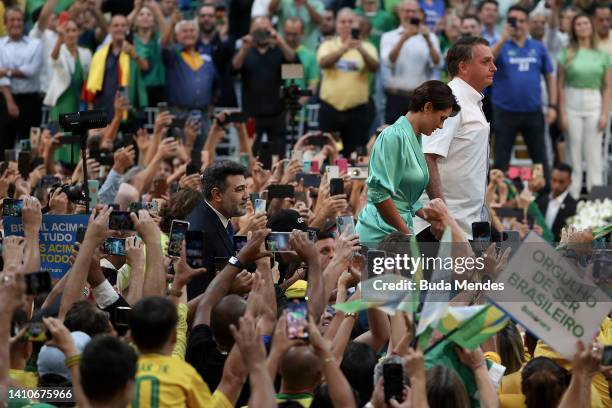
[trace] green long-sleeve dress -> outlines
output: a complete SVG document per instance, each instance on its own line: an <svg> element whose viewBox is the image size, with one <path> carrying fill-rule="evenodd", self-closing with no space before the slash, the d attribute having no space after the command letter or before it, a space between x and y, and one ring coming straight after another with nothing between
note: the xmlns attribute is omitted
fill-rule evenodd
<svg viewBox="0 0 612 408"><path fill-rule="evenodd" d="M412 218L422 205L419 199L429 182L429 176L424 154L422 150L421 137L416 135L410 123L404 115L391 126L385 129L379 136L374 145L369 164L369 175L366 182L368 187L366 206L359 215L356 229L362 244L377 244L387 235L398 230L385 222L375 206L391 197L402 219L412 229Z"/></svg>

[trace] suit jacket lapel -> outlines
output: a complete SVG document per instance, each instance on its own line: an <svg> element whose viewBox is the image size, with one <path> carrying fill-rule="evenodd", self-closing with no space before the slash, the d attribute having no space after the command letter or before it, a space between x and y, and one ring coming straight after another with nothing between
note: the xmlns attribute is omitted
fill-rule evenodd
<svg viewBox="0 0 612 408"><path fill-rule="evenodd" d="M211 220L214 226L214 229L228 251L233 254L234 252L234 246L232 241L231 243L228 236L227 231L221 222L218 216L212 208L206 203L204 203L205 210L208 212L208 216Z"/></svg>

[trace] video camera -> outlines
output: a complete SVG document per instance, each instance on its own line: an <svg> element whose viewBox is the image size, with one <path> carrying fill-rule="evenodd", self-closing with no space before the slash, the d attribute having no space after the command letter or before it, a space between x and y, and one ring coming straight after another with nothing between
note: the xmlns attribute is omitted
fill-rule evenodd
<svg viewBox="0 0 612 408"><path fill-rule="evenodd" d="M59 124L65 132L72 132L74 133L81 132L92 129L103 128L107 126L108 120L106 112L101 110L94 110L90 111L81 111L73 113L61 114L59 116Z"/></svg>
<svg viewBox="0 0 612 408"><path fill-rule="evenodd" d="M282 86L280 90L280 98L283 99L290 111L297 111L302 108L299 103L299 99L305 96L309 97L314 95L310 89L301 89L293 80L304 78L304 69L302 64L283 64L281 67L281 78L284 80L290 80L289 84Z"/></svg>

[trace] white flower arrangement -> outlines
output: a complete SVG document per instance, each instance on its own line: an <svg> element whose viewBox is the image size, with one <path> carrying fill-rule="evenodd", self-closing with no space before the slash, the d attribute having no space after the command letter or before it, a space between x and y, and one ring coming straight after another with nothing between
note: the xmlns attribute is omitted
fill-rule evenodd
<svg viewBox="0 0 612 408"><path fill-rule="evenodd" d="M612 223L612 200L607 198L602 201L598 199L593 201L582 201L578 203L577 208L576 215L567 220L567 224L576 226L576 228L583 229L587 228L594 229L606 226Z"/></svg>

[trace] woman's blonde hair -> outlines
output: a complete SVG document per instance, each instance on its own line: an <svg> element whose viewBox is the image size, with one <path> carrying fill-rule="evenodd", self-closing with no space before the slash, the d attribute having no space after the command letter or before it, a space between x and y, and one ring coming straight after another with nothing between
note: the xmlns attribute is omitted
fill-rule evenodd
<svg viewBox="0 0 612 408"><path fill-rule="evenodd" d="M592 34L591 32L590 44L589 48L593 49L597 49L598 41L597 35L594 28L591 20L588 15L583 13L579 13L572 19L571 26L569 34L569 44L567 48L567 53L564 66L567 67L571 64L577 53L579 48L578 38L575 31L575 24L578 18L586 18L591 26Z"/></svg>

